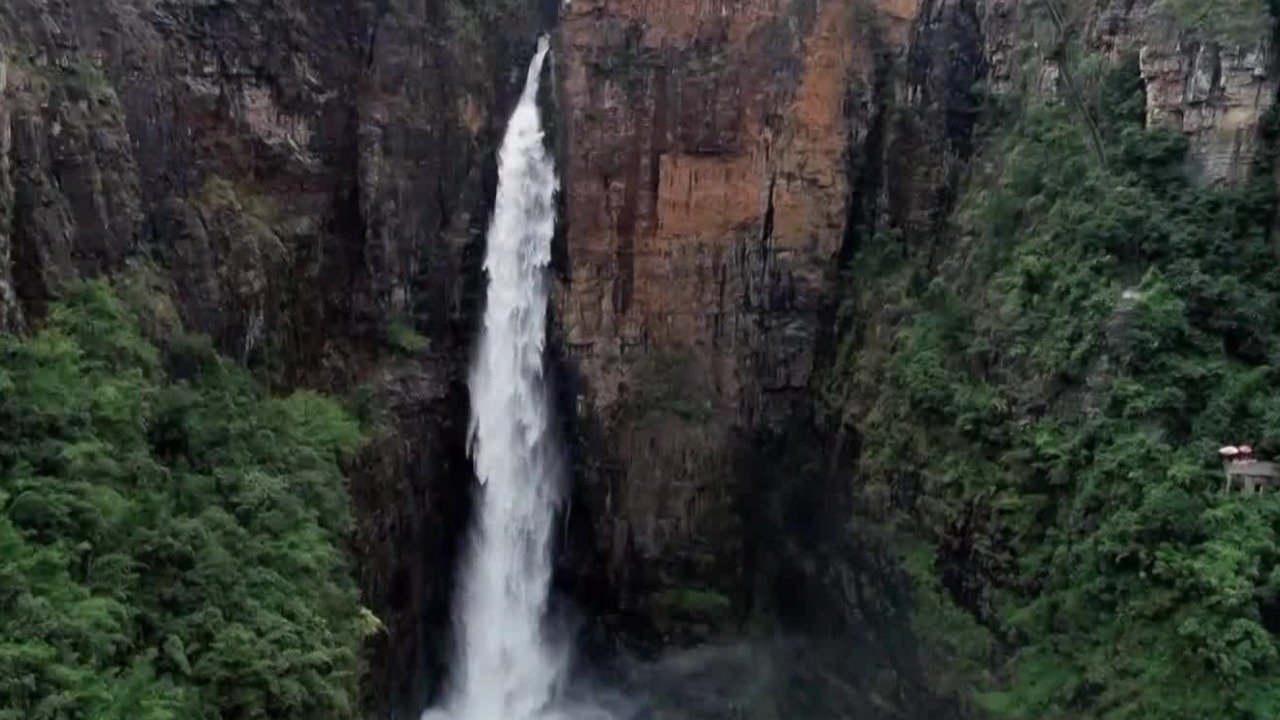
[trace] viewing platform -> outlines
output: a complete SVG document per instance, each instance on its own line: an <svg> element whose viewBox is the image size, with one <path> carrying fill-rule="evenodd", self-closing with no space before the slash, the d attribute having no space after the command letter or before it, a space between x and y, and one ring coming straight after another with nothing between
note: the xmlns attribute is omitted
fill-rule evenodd
<svg viewBox="0 0 1280 720"><path fill-rule="evenodd" d="M1255 494L1280 487L1280 466L1273 462L1255 461L1228 461L1223 463L1226 477L1226 491L1247 494Z"/></svg>
<svg viewBox="0 0 1280 720"><path fill-rule="evenodd" d="M1226 481L1223 492L1236 492L1244 494L1257 494L1280 486L1280 464L1258 460L1251 445L1225 446L1218 451L1222 459Z"/></svg>

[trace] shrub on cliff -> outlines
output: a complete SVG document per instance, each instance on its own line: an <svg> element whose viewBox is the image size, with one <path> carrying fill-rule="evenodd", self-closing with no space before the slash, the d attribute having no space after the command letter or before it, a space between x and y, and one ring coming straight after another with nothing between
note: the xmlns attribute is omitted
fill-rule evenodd
<svg viewBox="0 0 1280 720"><path fill-rule="evenodd" d="M45 326L29 338L0 338L0 719L84 718L129 720L354 717L362 614L340 549L349 518L338 460L360 441L358 428L335 403L313 393L268 398L243 370L217 357L206 342L179 339L162 352L141 337L136 322L104 285L91 283L52 310Z"/></svg>

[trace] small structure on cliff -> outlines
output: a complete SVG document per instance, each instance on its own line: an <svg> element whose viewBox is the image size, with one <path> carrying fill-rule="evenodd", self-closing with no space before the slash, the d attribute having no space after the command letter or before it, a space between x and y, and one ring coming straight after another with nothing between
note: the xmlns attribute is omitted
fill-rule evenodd
<svg viewBox="0 0 1280 720"><path fill-rule="evenodd" d="M1252 448L1247 445L1222 447L1219 452L1223 462L1226 481L1224 488L1226 492L1239 492L1245 494L1256 494L1272 488L1280 487L1280 466L1275 463L1260 461L1255 458Z"/></svg>

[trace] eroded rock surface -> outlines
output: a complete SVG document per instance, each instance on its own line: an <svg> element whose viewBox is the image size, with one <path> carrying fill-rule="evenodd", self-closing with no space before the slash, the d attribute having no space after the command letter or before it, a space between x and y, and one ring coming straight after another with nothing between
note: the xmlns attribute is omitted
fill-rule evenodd
<svg viewBox="0 0 1280 720"><path fill-rule="evenodd" d="M538 32L559 21L547 109L563 177L563 232L557 243L556 337L576 472L561 574L586 607L652 643L689 644L739 631L772 591L818 586L833 597L830 615L868 623L868 601L848 588L861 571L830 540L848 516L835 450L811 436L806 413L828 346L839 262L872 232L924 238L906 252L930 253L972 159L983 94L1063 93L1056 25L1043 4L1023 0L345 0L8 0L0 4L0 331L24 331L68 281L107 274L157 298L157 328L170 310L281 389L307 384L351 395L376 423L375 441L351 469L359 530L353 541L367 603L388 626L372 648L371 709L412 718L439 677L454 561L468 510L465 373L480 294L483 235L495 185L493 152ZM1270 40L1220 42L1182 29L1148 0L1059 3L1087 49L1110 59L1136 56L1147 90L1147 121L1186 132L1204 182L1238 182L1249 175L1278 86Z"/></svg>
<svg viewBox="0 0 1280 720"><path fill-rule="evenodd" d="M562 91L567 123L567 266L558 304L569 361L578 372L577 405L584 423L599 428L607 467L588 480L600 552L628 602L651 617L684 591L728 595L744 578L743 486L735 449L757 430L782 421L809 379L834 260L842 244L850 200L847 151L851 137L865 131L867 108L856 104L856 91L871 82L875 41L902 42L915 10L913 3L884 3L863 13L845 1L784 2L780 0L669 2L574 0L563 14Z"/></svg>

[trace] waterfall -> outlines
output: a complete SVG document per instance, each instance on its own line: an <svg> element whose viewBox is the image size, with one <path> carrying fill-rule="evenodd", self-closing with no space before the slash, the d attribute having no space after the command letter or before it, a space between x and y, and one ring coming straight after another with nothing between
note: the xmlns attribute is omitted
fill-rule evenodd
<svg viewBox="0 0 1280 720"><path fill-rule="evenodd" d="M423 716L466 720L526 720L546 714L563 673L565 653L547 639L543 624L551 577L550 543L554 516L560 500L560 460L552 441L553 415L543 358L549 297L548 267L555 224L554 194L558 188L553 161L545 149L537 98L542 70L550 45L544 36L529 67L525 87L508 126L499 154L499 182L484 266L488 279L484 324L469 383L472 406L470 449L479 482L478 509L458 595L458 652L443 708Z"/></svg>

